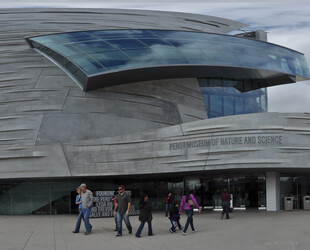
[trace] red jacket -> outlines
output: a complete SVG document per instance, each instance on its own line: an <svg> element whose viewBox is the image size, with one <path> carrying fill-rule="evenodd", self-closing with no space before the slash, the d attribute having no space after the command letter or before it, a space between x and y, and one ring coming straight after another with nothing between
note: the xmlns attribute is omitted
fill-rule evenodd
<svg viewBox="0 0 310 250"><path fill-rule="evenodd" d="M230 202L231 198L231 195L230 194L226 192L227 193L222 193L221 196L222 202Z"/></svg>

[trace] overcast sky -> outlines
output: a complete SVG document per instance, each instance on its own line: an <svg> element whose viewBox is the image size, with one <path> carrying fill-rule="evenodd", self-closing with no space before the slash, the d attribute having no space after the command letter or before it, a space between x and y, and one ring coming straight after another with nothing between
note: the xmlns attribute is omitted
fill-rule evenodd
<svg viewBox="0 0 310 250"><path fill-rule="evenodd" d="M10 1L0 0L0 8L46 7L75 8L103 8L144 9L174 11L212 15L235 20L243 22L249 25L245 30L251 30L262 29L268 32L268 38L270 42L285 46L305 54L309 66L310 62L310 1L302 0L288 1L278 0L274 1L262 0L249 0L245 1L225 0L216 0L212 1L208 0L155 0L117 0L113 1L109 0L34 0L16 0ZM310 112L310 81L305 81L292 84L268 88L269 102L269 111L284 112Z"/></svg>

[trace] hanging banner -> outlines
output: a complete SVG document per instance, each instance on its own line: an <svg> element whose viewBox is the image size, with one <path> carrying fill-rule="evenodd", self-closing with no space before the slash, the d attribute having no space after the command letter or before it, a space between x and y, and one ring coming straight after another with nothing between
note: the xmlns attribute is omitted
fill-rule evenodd
<svg viewBox="0 0 310 250"><path fill-rule="evenodd" d="M91 218L112 217L114 212L113 207L113 201L110 200L115 197L114 196L114 191L95 191L94 193L93 206L90 214L90 218ZM141 211L137 210L133 204L131 204L129 215L138 215ZM126 190L125 192L130 194L131 196L131 191Z"/></svg>

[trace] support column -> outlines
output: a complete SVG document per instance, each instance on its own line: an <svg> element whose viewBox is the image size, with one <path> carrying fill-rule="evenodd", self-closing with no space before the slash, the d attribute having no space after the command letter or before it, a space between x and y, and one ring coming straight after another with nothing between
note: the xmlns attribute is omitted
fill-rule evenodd
<svg viewBox="0 0 310 250"><path fill-rule="evenodd" d="M278 172L266 172L266 199L267 211L276 211L280 210L280 173Z"/></svg>

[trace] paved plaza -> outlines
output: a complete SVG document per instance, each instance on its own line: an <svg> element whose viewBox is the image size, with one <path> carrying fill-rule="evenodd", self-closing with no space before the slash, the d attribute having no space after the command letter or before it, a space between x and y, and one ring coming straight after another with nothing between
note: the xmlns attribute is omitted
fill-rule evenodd
<svg viewBox="0 0 310 250"><path fill-rule="evenodd" d="M283 211L275 212L257 211L233 212L230 220L220 220L220 212L204 212L200 214L195 213L194 223L198 232L192 235L190 228L186 237L179 231L175 234L169 233L170 222L163 214L158 212L153 215L153 226L154 236L148 238L146 225L142 234L142 238L136 238L134 234L139 224L137 215L130 218L134 231L131 236L124 228L122 237L115 237L113 218L102 218L90 219L93 226L93 234L84 237L85 230L83 225L79 234L72 233L76 220L76 215L26 216L0 216L0 250L75 250L82 249L93 250L102 249L106 250L137 249L166 250L181 249L236 250L310 250L310 211L298 210L295 211ZM184 226L186 218L183 214L181 222Z"/></svg>

